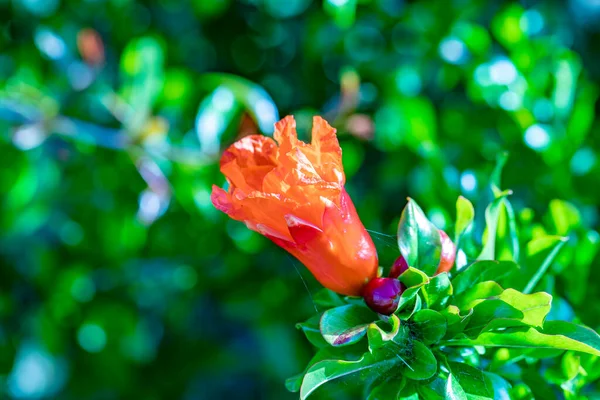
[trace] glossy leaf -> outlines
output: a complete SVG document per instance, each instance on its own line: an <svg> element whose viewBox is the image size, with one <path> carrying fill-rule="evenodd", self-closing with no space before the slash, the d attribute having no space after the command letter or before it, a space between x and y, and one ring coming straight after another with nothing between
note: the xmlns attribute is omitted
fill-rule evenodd
<svg viewBox="0 0 600 400"><path fill-rule="evenodd" d="M296 328L302 330L306 337L309 342L317 348L321 348L325 347L329 345L324 339L321 333L319 324L320 324L321 315L315 315L305 322L296 324Z"/></svg>
<svg viewBox="0 0 600 400"><path fill-rule="evenodd" d="M463 196L459 196L457 200L456 207L456 212L457 214L455 226L455 235L454 242L458 244L460 237L465 231L472 223L474 218L475 212L474 208L471 202Z"/></svg>
<svg viewBox="0 0 600 400"><path fill-rule="evenodd" d="M527 244L527 262L528 270L525 274L529 279L523 289L523 293L529 293L533 291L540 280L546 272L552 263L554 259L566 242L567 239L562 237L547 236L547 237L537 238ZM534 265L538 265L539 267L532 271Z"/></svg>
<svg viewBox="0 0 600 400"><path fill-rule="evenodd" d="M504 290L500 285L493 281L487 281L483 282L480 282L467 289L453 298L452 304L463 310L469 310L486 299L500 295Z"/></svg>
<svg viewBox="0 0 600 400"><path fill-rule="evenodd" d="M494 260L496 252L496 238L498 223L501 214L504 210L505 197L513 193L510 191L505 191L498 195L494 201L486 208L485 215L486 225L484 246L481 252L477 258L479 260Z"/></svg>
<svg viewBox="0 0 600 400"><path fill-rule="evenodd" d="M410 356L404 360L403 369L403 375L409 379L418 380L423 380L431 378L437 372L437 360L429 348L419 341L414 341L412 344L412 352Z"/></svg>
<svg viewBox="0 0 600 400"><path fill-rule="evenodd" d="M523 312L524 315L522 321L527 324L532 326L541 328L545 319L551 308L552 296L546 293L542 292L531 294L529 295L521 293L513 289L505 289L497 298Z"/></svg>
<svg viewBox="0 0 600 400"><path fill-rule="evenodd" d="M401 253L406 260L409 266L416 268L424 272L428 275L433 275L437 268L440 260L441 248L441 243L439 231L427 218L422 210L415 201L409 198L407 203L401 215L398 230L398 242Z"/></svg>
<svg viewBox="0 0 600 400"><path fill-rule="evenodd" d="M376 371L377 374L381 374L395 366L400 361L396 358L390 358L373 355L369 353L365 353L361 359L357 361L329 360L325 360L317 363L308 369L305 375L300 388L300 399L304 400L312 393L321 386L327 383L345 376L357 374L362 375L368 374L371 371Z"/></svg>
<svg viewBox="0 0 600 400"><path fill-rule="evenodd" d="M417 312L412 316L411 321L412 322L411 326L418 338L426 344L431 344L436 343L443 338L447 330L447 322L445 317L441 314L433 310L426 309Z"/></svg>
<svg viewBox="0 0 600 400"><path fill-rule="evenodd" d="M514 262L508 261L479 261L472 264L468 267L464 269L451 281L456 295L461 293L480 282L490 281L494 281L500 284L509 278L519 270L518 266Z"/></svg>
<svg viewBox="0 0 600 400"><path fill-rule="evenodd" d="M449 367L451 372L455 377L464 391L469 396L477 396L477 398L481 400L486 399L494 399L494 391L492 382L484 373L484 372L465 363L450 362Z"/></svg>
<svg viewBox="0 0 600 400"><path fill-rule="evenodd" d="M338 307L327 310L320 319L320 330L326 342L333 346L340 346L352 344L360 340L366 333L368 325L376 319L376 315L371 311L365 307L360 305L350 304Z"/></svg>
<svg viewBox="0 0 600 400"><path fill-rule="evenodd" d="M429 308L437 309L441 308L446 304L448 299L453 294L453 289L449 278L448 273L442 273L433 277L423 288L423 292L425 296L427 304Z"/></svg>
<svg viewBox="0 0 600 400"><path fill-rule="evenodd" d="M406 383L405 379L401 377L396 377L392 376L392 377L377 385L371 390L366 400L383 400L398 399L401 392Z"/></svg>
<svg viewBox="0 0 600 400"><path fill-rule="evenodd" d="M445 393L444 400L466 400L468 399L467 395L458 381L454 375L451 372L448 376L446 385L445 389Z"/></svg>
<svg viewBox="0 0 600 400"><path fill-rule="evenodd" d="M542 331L530 328L517 329L500 333L493 333L489 332L483 333L473 340L464 339L445 342L446 345L457 345L464 346L479 345L489 347L519 347L544 348L570 350L596 355L600 355L600 337L596 332L589 328L567 322L559 321L547 321Z"/></svg>

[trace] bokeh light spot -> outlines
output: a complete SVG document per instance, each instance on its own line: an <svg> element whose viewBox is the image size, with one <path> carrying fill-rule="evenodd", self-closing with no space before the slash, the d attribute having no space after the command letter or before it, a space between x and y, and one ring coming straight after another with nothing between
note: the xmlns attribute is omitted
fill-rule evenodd
<svg viewBox="0 0 600 400"><path fill-rule="evenodd" d="M549 134L547 130L544 126L538 124L534 124L526 130L524 139L526 144L532 149L540 151L545 149L549 146L551 139Z"/></svg>
<svg viewBox="0 0 600 400"><path fill-rule="evenodd" d="M106 344L107 339L106 334L103 328L96 324L89 323L81 326L77 333L77 338L78 342L83 349L91 353L97 353L103 350Z"/></svg>
<svg viewBox="0 0 600 400"><path fill-rule="evenodd" d="M514 82L518 74L516 69L514 65L510 60L506 59L499 59L490 64L490 76L493 82L500 85L508 85Z"/></svg>
<svg viewBox="0 0 600 400"><path fill-rule="evenodd" d="M579 176L587 174L594 166L596 163L596 156L593 150L589 147L585 147L578 150L571 159L570 166L572 173Z"/></svg>
<svg viewBox="0 0 600 400"><path fill-rule="evenodd" d="M477 181L476 177L473 172L467 170L462 173L460 180L461 185L462 189L466 192L474 192L477 188Z"/></svg>
<svg viewBox="0 0 600 400"><path fill-rule="evenodd" d="M462 41L454 37L444 38L440 44L439 48L439 52L442 58L448 62L452 64L461 64L466 60L467 56L467 49L465 45Z"/></svg>

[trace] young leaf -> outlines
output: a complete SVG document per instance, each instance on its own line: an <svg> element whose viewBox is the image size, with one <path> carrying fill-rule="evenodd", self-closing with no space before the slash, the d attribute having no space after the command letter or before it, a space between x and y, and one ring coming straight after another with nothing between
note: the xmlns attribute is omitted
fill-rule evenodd
<svg viewBox="0 0 600 400"><path fill-rule="evenodd" d="M456 218L454 243L458 243L461 236L466 229L472 224L474 217L475 212L472 204L469 200L462 196L459 196L457 200L456 207L457 216Z"/></svg>
<svg viewBox="0 0 600 400"><path fill-rule="evenodd" d="M431 344L436 343L443 338L447 330L447 325L446 318L441 314L433 310L426 309L415 313L411 319L412 326L417 337L421 339L426 344Z"/></svg>
<svg viewBox="0 0 600 400"><path fill-rule="evenodd" d="M483 398L490 399L494 399L494 389L491 380L480 370L464 363L450 362L449 365L450 370L468 397L475 396L479 399Z"/></svg>
<svg viewBox="0 0 600 400"><path fill-rule="evenodd" d="M406 380L402 377L392 376L376 386L372 389L367 398L367 400L381 400L398 399L400 394L406 383Z"/></svg>
<svg viewBox="0 0 600 400"><path fill-rule="evenodd" d="M600 356L600 337L596 332L589 328L567 322L559 321L546 321L543 331L539 331L533 328L522 328L504 332L498 333L487 332L483 333L473 340L465 339L448 340L444 345L451 346L474 346L478 345L488 347L513 347L546 348L576 351Z"/></svg>
<svg viewBox="0 0 600 400"><path fill-rule="evenodd" d="M493 281L486 281L484 282L480 282L470 287L463 292L453 298L452 304L454 305L462 310L469 310L486 299L496 296L501 294L504 290L500 285Z"/></svg>
<svg viewBox="0 0 600 400"><path fill-rule="evenodd" d="M477 337L483 331L505 327L519 325L523 324L519 322L523 319L524 314L514 307L498 299L490 299L477 304L473 309L473 314L463 332L472 337Z"/></svg>
<svg viewBox="0 0 600 400"><path fill-rule="evenodd" d="M429 278L426 274L419 270L411 267L402 274L399 279L407 288L401 295L399 301L398 307L396 313L400 313L417 295L422 286L430 282Z"/></svg>
<svg viewBox="0 0 600 400"><path fill-rule="evenodd" d="M398 242L401 253L406 260L409 266L416 268L424 272L428 275L434 275L440 261L441 249L441 241L439 231L427 218L415 201L409 198L408 203L405 207L401 215L398 230Z"/></svg>
<svg viewBox="0 0 600 400"><path fill-rule="evenodd" d="M381 328L379 325L385 323L382 321L378 321L370 324L367 329L367 333L370 351L372 352L377 349L382 347L388 342L393 340L399 334L401 327L401 323L397 316L391 315L389 319L389 323L391 326L391 330L388 332Z"/></svg>
<svg viewBox="0 0 600 400"><path fill-rule="evenodd" d="M574 229L578 227L581 221L581 216L579 211L575 206L568 202L556 199L553 199L549 205L549 214L553 224L556 235L563 236L567 236Z"/></svg>
<svg viewBox="0 0 600 400"><path fill-rule="evenodd" d="M518 261L520 254L520 248L518 231L513 207L509 200L505 198L503 203L502 210L499 215L496 237L496 255L495 259L500 260L507 260Z"/></svg>
<svg viewBox="0 0 600 400"><path fill-rule="evenodd" d="M396 314L401 320L406 320L410 318L413 314L422 309L423 303L421 299L421 296L415 295L410 302L406 302L406 306L403 306L401 310L397 311Z"/></svg>
<svg viewBox="0 0 600 400"><path fill-rule="evenodd" d="M442 308L446 304L447 300L453 293L453 288L447 273L441 273L431 278L429 283L425 284L423 291L428 307L436 309Z"/></svg>
<svg viewBox="0 0 600 400"><path fill-rule="evenodd" d="M344 305L345 303L340 295L328 289L323 288L316 293L313 297L313 302L318 306L323 309L327 309Z"/></svg>
<svg viewBox="0 0 600 400"><path fill-rule="evenodd" d="M470 309L468 313L464 315L460 315L460 310L455 306L451 305L439 313L446 318L447 324L447 331L445 337L448 338L452 338L462 332L468 323L473 313L473 309Z"/></svg>
<svg viewBox="0 0 600 400"><path fill-rule="evenodd" d="M586 297L586 294L588 289L587 285L581 285L581 282L586 282L590 274L590 267L600 248L600 235L595 231L591 230L586 232L577 244L577 248L573 265L567 274L563 274L566 286L565 293L570 302L575 305L581 305Z"/></svg>
<svg viewBox="0 0 600 400"><path fill-rule="evenodd" d="M446 386L445 389L445 393L444 400L468 400L467 396L465 392L460 384L452 373L448 375Z"/></svg>
<svg viewBox="0 0 600 400"><path fill-rule="evenodd" d="M472 264L468 268L464 269L451 281L455 295L457 295L465 291L472 286L480 282L489 281L494 281L500 284L520 269L514 262L508 261L479 261Z"/></svg>
<svg viewBox="0 0 600 400"><path fill-rule="evenodd" d="M508 159L509 154L508 152L504 152L497 155L496 164L491 174L490 179L490 185L493 193L495 197L500 197L502 193L501 188L501 179L502 171Z"/></svg>
<svg viewBox="0 0 600 400"><path fill-rule="evenodd" d="M319 327L321 315L317 314L305 322L296 324L296 328L302 330L309 342L317 348L322 348L330 345L324 340Z"/></svg>
<svg viewBox="0 0 600 400"><path fill-rule="evenodd" d="M551 308L552 296L543 292L528 295L519 292L513 289L505 289L497 298L523 312L524 316L522 321L528 325L541 328L546 317Z"/></svg>
<svg viewBox="0 0 600 400"><path fill-rule="evenodd" d="M328 382L345 376L359 373L364 374L374 370L378 374L382 374L395 366L400 360L395 357L388 357L388 354L383 353L375 353L379 356L369 353L365 353L362 358L357 361L331 360L325 360L317 363L310 367L304 376L300 389L300 399L304 400L313 392L318 388Z"/></svg>
<svg viewBox="0 0 600 400"><path fill-rule="evenodd" d="M484 246L480 254L477 258L479 260L493 260L495 256L496 233L497 229L498 221L500 214L504 209L504 202L506 197L513 193L510 191L506 191L499 194L499 196L487 207L485 212L486 228L486 237L484 242Z"/></svg>
<svg viewBox="0 0 600 400"><path fill-rule="evenodd" d="M320 323L320 330L326 342L333 346L340 346L352 344L360 340L366 333L368 325L376 319L375 314L364 306L349 304L344 306L333 308L326 311L321 318Z"/></svg>
<svg viewBox="0 0 600 400"><path fill-rule="evenodd" d="M412 353L410 357L406 359L403 368L403 375L409 379L418 380L425 380L431 378L437 371L437 360L429 348L421 342L415 340L412 344Z"/></svg>
<svg viewBox="0 0 600 400"><path fill-rule="evenodd" d="M310 367L324 360L329 360L342 358L359 359L364 352L364 349L359 350L356 348L350 347L336 348L329 346L326 348L320 349L309 362L305 370L305 371L287 379L285 385L288 390L292 392L299 392L304 376Z"/></svg>
<svg viewBox="0 0 600 400"><path fill-rule="evenodd" d="M534 290L535 287L546 272L554 259L567 240L567 238L554 236L547 236L541 238L535 239L528 243L527 248L527 259L526 261L527 271L525 271L525 275L528 279L527 283L524 287L523 292L527 294ZM532 266L540 266L535 270L533 270Z"/></svg>

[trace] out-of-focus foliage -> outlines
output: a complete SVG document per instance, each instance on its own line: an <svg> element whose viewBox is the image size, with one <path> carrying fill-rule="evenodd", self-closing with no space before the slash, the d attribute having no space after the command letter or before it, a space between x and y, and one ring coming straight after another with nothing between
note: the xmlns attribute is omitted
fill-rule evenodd
<svg viewBox="0 0 600 400"><path fill-rule="evenodd" d="M592 0L501 2L477 1L327 0L229 0L151 1L0 0L0 386L6 397L23 399L212 398L284 399L297 397L285 390L284 379L303 369L313 352L294 323L315 313L318 283L296 262L263 238L217 212L210 203L211 184L224 182L217 165L218 153L241 133L270 132L279 115L294 114L305 140L313 113L321 114L339 129L349 190L366 227L371 229L385 268L398 255L394 233L407 194L416 199L437 227L453 231L456 197L461 194L476 204L475 219L483 222L486 206L495 196L486 185L497 155L507 150L511 155L496 186L514 190L498 207L496 258L514 258L514 237L520 238L523 257L542 257L552 246L542 239L550 235L570 237L537 285L555 296L550 316L599 328L600 273L598 267L599 122L595 121L600 84L599 44L600 6ZM574 390L597 379L597 361L566 353L563 362L546 368L542 380L533 367L522 397L533 386L539 399L566 387ZM327 395L342 398L350 396L341 390ZM479 257L466 251L458 260ZM521 370L531 361L524 355ZM515 237L511 219L520 230Z"/></svg>

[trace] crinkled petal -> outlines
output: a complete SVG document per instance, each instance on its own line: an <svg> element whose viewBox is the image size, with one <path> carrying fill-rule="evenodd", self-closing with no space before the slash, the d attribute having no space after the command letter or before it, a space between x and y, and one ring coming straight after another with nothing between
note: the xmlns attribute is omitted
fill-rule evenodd
<svg viewBox="0 0 600 400"><path fill-rule="evenodd" d="M345 184L345 179L342 162L342 151L336 135L336 130L332 127L322 118L317 116L313 118L312 138L311 145L315 152L316 163L316 167L323 179L330 182L337 182L341 185Z"/></svg>
<svg viewBox="0 0 600 400"><path fill-rule="evenodd" d="M271 138L260 135L250 135L239 140L230 146L224 153L221 159L220 166L222 172L234 186L242 189L248 192L252 190L261 190L263 181L265 176L276 167L278 149L276 144Z"/></svg>

